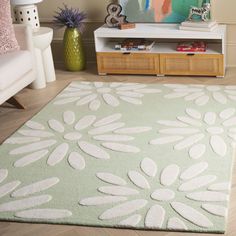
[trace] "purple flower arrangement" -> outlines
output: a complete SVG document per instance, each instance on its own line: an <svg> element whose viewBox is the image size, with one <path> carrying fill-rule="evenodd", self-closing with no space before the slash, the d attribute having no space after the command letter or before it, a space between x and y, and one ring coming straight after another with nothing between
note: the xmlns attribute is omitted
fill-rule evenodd
<svg viewBox="0 0 236 236"><path fill-rule="evenodd" d="M66 4L64 4L64 8L58 8L59 10L54 17L54 21L55 25L59 27L63 27L65 26L69 28L76 28L81 32L83 31L84 25L82 21L87 18L87 16L84 12L79 10L79 9L68 8Z"/></svg>

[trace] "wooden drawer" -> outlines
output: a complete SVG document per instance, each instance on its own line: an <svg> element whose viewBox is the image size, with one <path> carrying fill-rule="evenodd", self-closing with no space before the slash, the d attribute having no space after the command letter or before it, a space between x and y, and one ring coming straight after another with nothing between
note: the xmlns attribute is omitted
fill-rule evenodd
<svg viewBox="0 0 236 236"><path fill-rule="evenodd" d="M219 54L204 54L206 55L200 54L160 54L160 70L161 74L168 75L194 75L217 76L224 76L224 62L223 55Z"/></svg>
<svg viewBox="0 0 236 236"><path fill-rule="evenodd" d="M97 59L98 71L100 74L104 73L104 74L108 73L115 74L159 74L159 54L143 53L97 53Z"/></svg>

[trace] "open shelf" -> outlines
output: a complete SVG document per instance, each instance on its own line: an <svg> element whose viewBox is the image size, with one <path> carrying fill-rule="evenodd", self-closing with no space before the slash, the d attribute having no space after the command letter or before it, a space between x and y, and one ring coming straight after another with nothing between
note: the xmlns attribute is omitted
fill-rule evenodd
<svg viewBox="0 0 236 236"><path fill-rule="evenodd" d="M188 53L201 54L222 54L222 48L221 44L215 43L211 43L207 44L207 48L206 52L180 52L176 51L177 43L155 43L155 44L151 50L133 50L129 51L115 50L115 42L109 42L102 48L97 52L102 52L121 53L129 52L132 53L175 53L184 54Z"/></svg>

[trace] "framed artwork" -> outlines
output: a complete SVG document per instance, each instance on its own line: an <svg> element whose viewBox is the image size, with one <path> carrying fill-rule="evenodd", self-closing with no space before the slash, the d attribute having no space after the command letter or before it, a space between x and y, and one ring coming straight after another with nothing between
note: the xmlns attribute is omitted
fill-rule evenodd
<svg viewBox="0 0 236 236"><path fill-rule="evenodd" d="M128 21L133 22L155 22L174 23L178 23L184 21L188 16L190 6L196 6L201 7L204 2L210 2L205 0L119 0L119 5L120 3L123 9L122 14L126 15Z"/></svg>

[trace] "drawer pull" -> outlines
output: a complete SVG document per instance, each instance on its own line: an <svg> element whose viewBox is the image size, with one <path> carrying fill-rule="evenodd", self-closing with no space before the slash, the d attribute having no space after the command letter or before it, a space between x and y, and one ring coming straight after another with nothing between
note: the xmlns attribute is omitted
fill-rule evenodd
<svg viewBox="0 0 236 236"><path fill-rule="evenodd" d="M196 54L192 53L188 53L187 56L194 56Z"/></svg>
<svg viewBox="0 0 236 236"><path fill-rule="evenodd" d="M130 52L124 52L123 55L130 55L132 53Z"/></svg>

